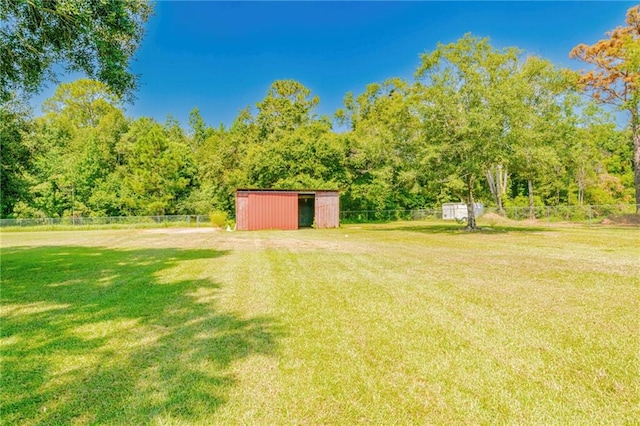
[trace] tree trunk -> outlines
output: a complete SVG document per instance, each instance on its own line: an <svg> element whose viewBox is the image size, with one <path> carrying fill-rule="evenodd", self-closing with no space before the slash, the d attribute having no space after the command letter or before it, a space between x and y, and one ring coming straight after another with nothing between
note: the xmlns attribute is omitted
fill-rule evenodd
<svg viewBox="0 0 640 426"><path fill-rule="evenodd" d="M499 209L500 213L505 217L506 213L503 206L503 195L506 195L507 191L508 177L509 177L507 168L506 165L503 171L502 170L502 175L499 184Z"/></svg>
<svg viewBox="0 0 640 426"><path fill-rule="evenodd" d="M582 205L583 203L585 183L586 181L586 168L585 163L586 162L582 161L581 166L578 172L577 180L578 188L578 205Z"/></svg>
<svg viewBox="0 0 640 426"><path fill-rule="evenodd" d="M498 213L503 216L505 215L502 196L506 194L506 190L508 178L508 172L506 166L503 171L502 165L497 165L495 170L489 169L487 171L487 177L491 193L496 204L497 205Z"/></svg>
<svg viewBox="0 0 640 426"><path fill-rule="evenodd" d="M487 179L492 197L497 206L498 204L498 195L497 182L498 178L497 176L498 172L494 177L494 172L490 167L487 171Z"/></svg>
<svg viewBox="0 0 640 426"><path fill-rule="evenodd" d="M637 113L632 119L632 127L634 146L634 176L636 208L636 213L640 215L640 121Z"/></svg>
<svg viewBox="0 0 640 426"><path fill-rule="evenodd" d="M531 179L528 179L528 187L529 207L529 219L535 219L535 208L534 203L533 188L533 184Z"/></svg>
<svg viewBox="0 0 640 426"><path fill-rule="evenodd" d="M470 176L467 182L468 186L467 207L467 226L464 228L469 231L474 231L477 229L474 206L473 189L474 177Z"/></svg>

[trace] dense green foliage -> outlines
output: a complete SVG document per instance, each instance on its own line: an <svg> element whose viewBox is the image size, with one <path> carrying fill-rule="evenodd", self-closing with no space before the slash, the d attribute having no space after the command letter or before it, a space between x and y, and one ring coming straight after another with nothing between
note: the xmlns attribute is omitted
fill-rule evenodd
<svg viewBox="0 0 640 426"><path fill-rule="evenodd" d="M8 106L0 108L0 140L1 144L0 155L0 187L2 192L0 199L0 215L4 217L11 213L15 203L27 195L29 186L26 180L27 171L30 165L31 157L29 150L22 141L22 134L29 132L29 124L26 119L26 112L20 112L17 105Z"/></svg>
<svg viewBox="0 0 640 426"><path fill-rule="evenodd" d="M571 51L570 55L580 59L595 67L580 76L579 83L593 98L596 102L608 104L628 114L628 124L633 138L633 157L636 212L640 214L640 64L640 5L636 5L627 10L626 21L626 26L615 28L607 33L608 38L601 40L590 46L581 43Z"/></svg>
<svg viewBox="0 0 640 426"><path fill-rule="evenodd" d="M16 106L2 105L2 217L136 215L234 213L234 192L237 187L341 189L343 210L409 209L432 206L449 201L496 203L509 207L542 205L633 203L632 145L629 130L616 128L614 119L597 106L581 99L575 75L541 58L523 55L517 48L494 49L487 40L466 35L458 41L423 54L413 82L397 78L369 85L361 95L348 94L334 117L321 116L315 111L320 101L308 88L293 80L275 81L255 107L241 111L231 126L212 127L204 121L197 108L191 111L186 129L170 116L164 124L149 118L126 118L119 97L104 83L86 79L60 85L55 95L44 104L45 116L31 119ZM488 171L506 171L499 194L489 189Z"/></svg>
<svg viewBox="0 0 640 426"><path fill-rule="evenodd" d="M0 101L8 100L15 91L25 94L37 92L45 80L55 79L54 65L60 65L69 71L83 71L89 76L108 84L119 96L132 95L136 85L136 77L128 69L129 62L140 42L144 32L144 25L152 12L152 7L148 2L140 0L95 1L59 0L2 0L0 4Z"/></svg>

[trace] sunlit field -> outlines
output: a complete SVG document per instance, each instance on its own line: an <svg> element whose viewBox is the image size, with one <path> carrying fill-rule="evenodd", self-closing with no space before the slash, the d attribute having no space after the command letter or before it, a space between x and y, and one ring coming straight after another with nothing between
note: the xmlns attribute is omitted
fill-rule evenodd
<svg viewBox="0 0 640 426"><path fill-rule="evenodd" d="M417 222L374 225L351 225L335 230L231 232L194 228L2 233L0 418L3 424L458 424L634 424L640 417L640 229L632 228L571 226L489 227L480 233L461 232L458 224Z"/></svg>

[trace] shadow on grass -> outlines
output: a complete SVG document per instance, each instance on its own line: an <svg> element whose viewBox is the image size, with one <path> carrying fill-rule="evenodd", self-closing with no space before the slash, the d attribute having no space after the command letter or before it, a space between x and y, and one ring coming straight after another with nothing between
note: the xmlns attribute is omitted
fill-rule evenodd
<svg viewBox="0 0 640 426"><path fill-rule="evenodd" d="M42 423L47 424L94 423L122 423L133 424L168 421L193 422L216 411L226 401L235 381L229 367L233 362L253 354L274 355L282 330L273 318L263 317L245 319L233 314L220 312L216 305L216 293L219 285L207 279L176 280L171 277L185 275L170 269L189 266L188 262L217 261L225 251L162 249L124 250L62 246L54 247L2 249L2 274L0 348L2 354L0 412L4 424Z"/></svg>
<svg viewBox="0 0 640 426"><path fill-rule="evenodd" d="M479 226L475 231L471 232L465 229L465 225L453 224L426 224L424 225L398 226L388 227L371 228L372 231L403 231L430 234L449 234L456 235L479 234L494 234L517 233L546 232L551 230L543 227L509 226Z"/></svg>

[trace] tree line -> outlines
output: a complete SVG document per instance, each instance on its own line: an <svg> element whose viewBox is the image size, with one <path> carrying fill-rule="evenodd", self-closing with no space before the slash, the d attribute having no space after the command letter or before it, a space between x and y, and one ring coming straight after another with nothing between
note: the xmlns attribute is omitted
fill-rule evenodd
<svg viewBox="0 0 640 426"><path fill-rule="evenodd" d="M627 84L616 88L627 97L618 107L633 114L629 126L619 130L612 115L601 107L603 97L584 98L585 87L597 92L596 77L565 70L546 60L514 48L496 49L489 40L468 34L452 44L438 44L434 50L422 54L413 79L394 78L368 85L362 94L347 93L342 107L331 117L317 114L319 99L307 87L294 80L274 81L261 101L239 112L232 125L212 127L194 107L185 128L171 116L162 123L150 118L128 118L123 109L123 93L107 82L85 79L59 85L53 97L43 103L44 116L33 118L18 98L5 95L0 111L0 135L2 143L2 217L36 217L204 214L219 210L233 215L235 188L297 188L340 189L342 210L393 210L429 207L452 201L479 202L496 205L499 211L514 206L555 205L634 203L638 177L633 158L637 155L637 60ZM573 54L589 61L584 47ZM475 228L475 219L470 215L468 227Z"/></svg>

